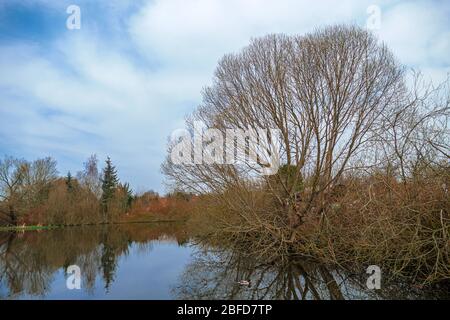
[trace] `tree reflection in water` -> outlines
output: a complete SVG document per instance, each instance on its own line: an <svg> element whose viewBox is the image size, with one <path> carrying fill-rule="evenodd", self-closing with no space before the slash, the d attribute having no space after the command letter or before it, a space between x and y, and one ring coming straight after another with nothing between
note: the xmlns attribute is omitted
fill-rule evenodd
<svg viewBox="0 0 450 320"><path fill-rule="evenodd" d="M70 265L78 265L82 271L82 289L93 297L105 297L95 286L99 279L104 283L104 293L110 293L112 283L121 277L123 297L136 297L146 299L151 294L155 297L171 297L181 299L348 299L409 298L448 298L448 289L426 291L398 283L388 284L383 275L382 290L373 291L367 290L365 268L357 276L299 258L291 257L269 262L249 255L248 250L214 247L206 243L193 243L183 224L165 223L161 224L132 224L74 227L43 231L33 231L22 233L0 232L0 298L45 297L50 293L58 299L61 293L52 291L52 282L61 280L61 272L65 272ZM120 258L129 255L135 258L133 273L118 273ZM238 284L242 280L250 280L250 286ZM162 272L169 270L168 276L161 281ZM140 280L138 285L134 281L137 276Z"/></svg>
<svg viewBox="0 0 450 320"><path fill-rule="evenodd" d="M186 269L179 282L181 285L174 289L174 294L181 299L289 299L341 299L348 298L342 290L342 284L343 278L337 273L332 273L325 267L302 261L275 262L267 263L243 254L236 250L213 251L209 250L201 250L195 253L195 258ZM251 285L245 286L238 283L242 280L249 280Z"/></svg>
<svg viewBox="0 0 450 320"><path fill-rule="evenodd" d="M181 276L178 287L173 288L173 295L179 299L225 299L229 300L264 299L289 300L358 299L400 299L423 298L443 298L443 292L432 290L427 291L411 287L404 283L393 282L385 283L381 290L369 290L366 285L367 275L364 270L358 274L351 274L311 262L304 259L291 257L268 263L245 253L240 249L212 249L204 246L194 254L194 258ZM251 285L247 286L239 284L240 280L249 280Z"/></svg>
<svg viewBox="0 0 450 320"><path fill-rule="evenodd" d="M43 297L51 290L50 285L56 273L62 268L65 273L70 265L78 265L82 271L82 288L89 293L93 291L97 276L101 276L107 293L115 277L119 256L127 256L130 245L134 243L138 245L138 250L144 251L151 248L151 241L163 238L182 243L187 242L187 237L182 228L176 224L153 225L139 224L129 225L112 225L73 227L45 231L15 232L0 232L0 298L16 298L24 295Z"/></svg>

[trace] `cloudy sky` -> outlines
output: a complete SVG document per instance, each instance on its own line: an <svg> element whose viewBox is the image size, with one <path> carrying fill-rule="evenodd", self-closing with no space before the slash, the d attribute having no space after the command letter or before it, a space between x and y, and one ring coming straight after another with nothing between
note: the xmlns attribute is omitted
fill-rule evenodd
<svg viewBox="0 0 450 320"><path fill-rule="evenodd" d="M118 168L120 178L131 183L136 191L151 189L164 192L160 165L164 157L167 138L175 129L183 127L183 118L200 103L202 88L209 84L218 59L226 53L235 52L247 44L251 38L270 33L301 34L322 26L335 23L351 23L366 27L368 19L371 27L376 13L371 5L376 5L381 11L378 36L389 45L401 62L410 67L422 69L426 76L437 81L444 79L450 68L450 1L368 1L354 0L332 1L264 0L108 0L101 1L80 0L0 0L0 155L8 154L29 159L50 155L56 159L61 174L78 171L86 158L95 152L102 162L108 154ZM66 26L67 7L73 4L79 6L81 13L81 29L68 30Z"/></svg>

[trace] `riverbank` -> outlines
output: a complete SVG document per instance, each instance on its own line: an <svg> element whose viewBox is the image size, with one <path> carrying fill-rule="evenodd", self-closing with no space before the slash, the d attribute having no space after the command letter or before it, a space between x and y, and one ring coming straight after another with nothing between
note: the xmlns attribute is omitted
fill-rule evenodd
<svg viewBox="0 0 450 320"><path fill-rule="evenodd" d="M26 231L45 230L58 228L61 226L45 226L32 225L28 226L12 226L0 227L0 232L17 231Z"/></svg>
<svg viewBox="0 0 450 320"><path fill-rule="evenodd" d="M89 226L109 225L130 224L134 224L157 223L171 223L186 222L186 219L173 219L167 218L169 219L160 219L142 220L138 220L122 221L107 223L99 223L81 224L59 225L53 225L43 226L39 225L17 226L10 226L0 227L0 232L8 232L12 231L16 232L25 231L30 231L49 230L54 229L74 227Z"/></svg>

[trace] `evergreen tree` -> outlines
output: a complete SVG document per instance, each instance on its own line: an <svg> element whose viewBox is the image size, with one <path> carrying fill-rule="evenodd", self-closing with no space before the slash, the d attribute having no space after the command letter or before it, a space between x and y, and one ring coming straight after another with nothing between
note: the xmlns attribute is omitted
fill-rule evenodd
<svg viewBox="0 0 450 320"><path fill-rule="evenodd" d="M66 179L65 183L66 181L67 190L68 192L72 192L73 190L73 180L70 170L67 175Z"/></svg>
<svg viewBox="0 0 450 320"><path fill-rule="evenodd" d="M101 269L103 273L103 277L105 285L105 289L108 294L109 292L110 286L113 281L114 283L116 269L117 267L117 262L116 255L114 251L114 247L108 244L104 243L102 247L101 264Z"/></svg>
<svg viewBox="0 0 450 320"><path fill-rule="evenodd" d="M105 215L104 217L105 219L108 212L108 205L109 201L113 199L116 189L118 185L118 181L116 169L112 164L111 159L108 157L106 161L106 166L103 170L103 173L101 181L102 183L102 196L101 200L103 213Z"/></svg>
<svg viewBox="0 0 450 320"><path fill-rule="evenodd" d="M129 183L126 183L121 186L124 192L125 196L125 210L129 210L131 207L133 199L133 192L129 185Z"/></svg>

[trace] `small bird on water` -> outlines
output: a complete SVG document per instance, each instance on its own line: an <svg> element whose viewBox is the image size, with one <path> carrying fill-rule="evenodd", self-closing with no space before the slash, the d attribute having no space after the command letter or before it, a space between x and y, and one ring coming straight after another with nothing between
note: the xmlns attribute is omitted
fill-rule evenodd
<svg viewBox="0 0 450 320"><path fill-rule="evenodd" d="M244 286L248 286L250 285L250 281L245 280L241 280L237 282L239 284Z"/></svg>

